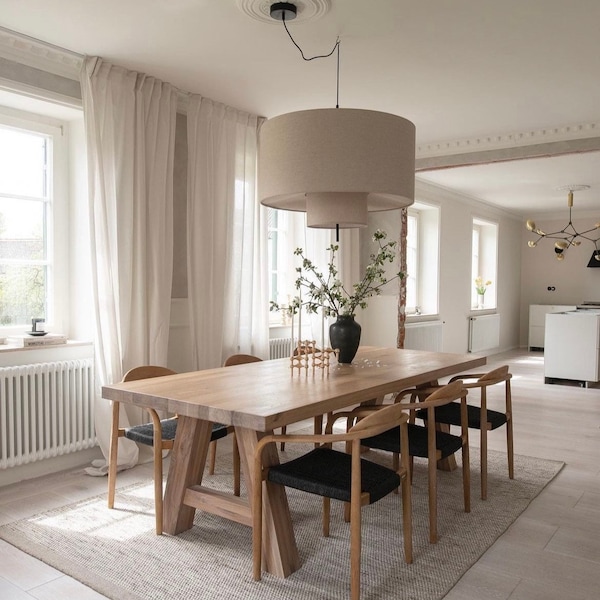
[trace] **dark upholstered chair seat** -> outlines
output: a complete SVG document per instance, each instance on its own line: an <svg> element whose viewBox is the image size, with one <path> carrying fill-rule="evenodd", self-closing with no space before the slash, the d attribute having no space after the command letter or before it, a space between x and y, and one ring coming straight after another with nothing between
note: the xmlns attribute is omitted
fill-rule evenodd
<svg viewBox="0 0 600 600"><path fill-rule="evenodd" d="M365 446L396 453L400 452L400 440L399 429L395 428L373 437L366 438L361 442ZM427 428L419 425L412 424L408 424L409 442L409 455L414 456L428 458L428 453ZM462 445L461 437L440 431L436 431L436 449L441 452L441 458L448 457L461 449Z"/></svg>
<svg viewBox="0 0 600 600"><path fill-rule="evenodd" d="M272 482L311 493L347 502L351 502L351 455L328 448L318 447L305 455L277 466L270 467L268 472L267 479ZM392 470L361 458L361 491L370 494L370 503L376 502L400 486L401 480L398 474Z"/></svg>
<svg viewBox="0 0 600 600"><path fill-rule="evenodd" d="M153 427L152 423L147 423L130 427L125 429L125 437L133 441L152 446L154 438L153 431ZM177 418L161 419L162 437L163 440L174 440L177 427ZM215 423L212 430L211 441L214 441L226 436L228 432L226 425Z"/></svg>
<svg viewBox="0 0 600 600"><path fill-rule="evenodd" d="M435 408L435 416L436 422L452 425L460 426L461 422L460 415L460 403L454 402ZM478 406L467 405L468 423L468 428L480 429L481 421L481 412ZM496 411L487 409L487 420L490 424L492 430L502 426L507 422L506 414ZM417 416L427 421L427 416L426 411L422 410L417 412Z"/></svg>

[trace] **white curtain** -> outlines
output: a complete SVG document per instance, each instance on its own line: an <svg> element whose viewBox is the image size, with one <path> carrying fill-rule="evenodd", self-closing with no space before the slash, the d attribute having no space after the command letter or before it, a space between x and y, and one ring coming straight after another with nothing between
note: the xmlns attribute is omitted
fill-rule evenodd
<svg viewBox="0 0 600 600"><path fill-rule="evenodd" d="M306 224L306 213L289 211L286 216L288 221L290 237L289 243L290 267L293 271L290 278L291 286L286 295L294 297L299 293L294 284L297 278L296 268L301 267L302 261L293 255L295 248L303 248L305 256L311 260L318 270L326 277L331 254L327 249L335 240L335 232L329 229L309 228ZM314 314L307 314L303 310L302 323L302 332L301 339L315 340L317 347L327 347L329 343L329 325L334 319L330 318L324 319L321 312ZM344 251L341 245L339 255ZM298 323L297 316L294 323Z"/></svg>
<svg viewBox="0 0 600 600"><path fill-rule="evenodd" d="M219 367L227 356L234 353L249 353L268 359L268 304L266 211L260 207L256 195L256 169L258 117L237 110L193 94L189 100L187 115L188 131L188 202L187 213L188 295L192 344L192 365L197 369Z"/></svg>
<svg viewBox="0 0 600 600"><path fill-rule="evenodd" d="M96 354L97 382L99 386L120 381L124 373L134 366L144 364L166 365L170 313L173 236L173 164L177 92L172 86L148 76L112 65L98 58L85 58L81 78L87 144L94 306L89 308L96 325ZM108 456L110 433L110 402L98 398L96 405L96 434L104 456ZM138 460L137 445L121 438L119 450L119 468L133 466ZM124 421L137 422L147 419L138 407L127 407ZM106 461L100 461L87 471L91 474L106 474Z"/></svg>

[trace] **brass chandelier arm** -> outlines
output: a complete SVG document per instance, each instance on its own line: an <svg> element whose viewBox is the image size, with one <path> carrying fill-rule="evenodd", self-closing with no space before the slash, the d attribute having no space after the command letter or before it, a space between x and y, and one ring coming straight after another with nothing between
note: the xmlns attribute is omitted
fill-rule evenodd
<svg viewBox="0 0 600 600"><path fill-rule="evenodd" d="M600 237L595 239L591 238L587 234L600 229L600 222L596 223L593 228L580 232L577 231L572 223L573 190L578 190L587 189L590 187L581 185L569 190L568 198L569 218L567 225L561 230L549 233L546 233L538 228L533 220L527 220L526 226L529 231L539 236L536 240L531 240L527 243L529 247L536 247L539 241L544 238L559 240L555 242L554 251L558 260L564 260L564 250L571 246L580 246L581 239L586 240L594 244L596 257L600 261L600 250L598 244Z"/></svg>

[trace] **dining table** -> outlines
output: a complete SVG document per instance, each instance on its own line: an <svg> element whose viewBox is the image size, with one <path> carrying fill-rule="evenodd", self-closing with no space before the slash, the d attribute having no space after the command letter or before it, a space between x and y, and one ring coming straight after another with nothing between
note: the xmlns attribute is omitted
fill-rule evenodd
<svg viewBox="0 0 600 600"><path fill-rule="evenodd" d="M385 396L413 386L427 386L443 378L484 365L487 358L473 354L458 354L393 348L361 347L351 364L337 364L334 359L329 369L313 368L309 359L305 367L292 369L290 358L262 361L102 386L102 396L106 399L177 414L179 419L165 487L163 531L173 536L191 528L197 510L208 512L252 527L252 475L255 448L261 437L275 429L370 401L381 401ZM283 486L265 482L263 508L263 568L279 577L286 577L301 567L287 497ZM246 497L239 497L201 485L212 428L214 422L234 426L247 493ZM280 457L275 444L269 444L264 453L263 465L279 464Z"/></svg>

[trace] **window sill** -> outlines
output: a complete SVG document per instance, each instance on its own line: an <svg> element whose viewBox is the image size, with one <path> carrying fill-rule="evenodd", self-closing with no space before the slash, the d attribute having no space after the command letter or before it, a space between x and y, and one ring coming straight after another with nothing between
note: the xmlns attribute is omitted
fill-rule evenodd
<svg viewBox="0 0 600 600"><path fill-rule="evenodd" d="M439 320L440 316L436 313L434 314L406 314L406 323L412 323L423 322Z"/></svg>
<svg viewBox="0 0 600 600"><path fill-rule="evenodd" d="M47 350L61 348L68 346L70 347L92 345L92 342L85 341L67 340L66 343L41 345L37 346L24 346L12 343L8 343L0 344L0 353L15 352L29 352L39 350Z"/></svg>

